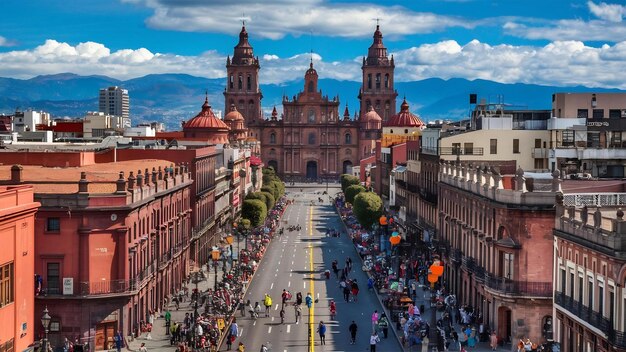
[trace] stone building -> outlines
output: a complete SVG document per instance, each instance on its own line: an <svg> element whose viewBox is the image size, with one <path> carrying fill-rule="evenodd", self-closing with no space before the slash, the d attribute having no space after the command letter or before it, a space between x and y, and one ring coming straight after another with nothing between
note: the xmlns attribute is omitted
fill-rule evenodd
<svg viewBox="0 0 626 352"><path fill-rule="evenodd" d="M283 112L280 117L275 107L271 117L264 119L261 108L262 93L259 87L259 59L254 56L253 49L248 40L248 32L243 26L232 57L227 58L227 82L225 92L225 111L232 113L234 109L243 117L249 136L259 141L264 146L260 156L266 165L274 167L279 174L287 178L334 178L343 173L348 173L352 167L358 165L360 160L374 154L376 142L381 138L382 123L395 115L397 93L394 88L394 60L387 55L387 49L383 44L381 31L377 25L368 54L363 60L363 82L359 93L360 111L352 119L346 106L341 116L339 97L324 96L318 86L318 74L311 61L310 67L305 73L303 90L292 97L283 97ZM231 125L231 136L237 135Z"/></svg>
<svg viewBox="0 0 626 352"><path fill-rule="evenodd" d="M558 172L550 179L525 179L523 171L519 168L515 175L503 175L491 168L445 162L440 169L439 179L440 183L438 205L440 210L438 229L440 242L446 247L444 278L450 292L456 293L459 303L469 305L482 314L485 326L495 330L500 339L530 338L533 342L542 342L542 322L552 315L552 256L555 195L561 190Z"/></svg>

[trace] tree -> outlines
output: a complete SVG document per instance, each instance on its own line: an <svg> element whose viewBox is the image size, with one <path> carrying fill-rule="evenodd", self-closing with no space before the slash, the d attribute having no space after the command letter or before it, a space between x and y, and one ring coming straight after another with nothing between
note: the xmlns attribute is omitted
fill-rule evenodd
<svg viewBox="0 0 626 352"><path fill-rule="evenodd" d="M263 192L258 192L262 195L265 196L265 203L268 210L274 209L273 208L275 204L275 198L271 193L265 192L261 191Z"/></svg>
<svg viewBox="0 0 626 352"><path fill-rule="evenodd" d="M361 192L354 198L353 211L357 219L362 226L367 229L370 229L373 224L378 220L382 213L383 203L381 198L375 192Z"/></svg>
<svg viewBox="0 0 626 352"><path fill-rule="evenodd" d="M365 187L364 187L360 185L352 185L348 187L347 186L345 193L345 198L348 203L354 203L354 199L359 193L364 192L366 191Z"/></svg>
<svg viewBox="0 0 626 352"><path fill-rule="evenodd" d="M347 188L352 185L359 185L360 181L358 177L352 175L346 174L342 174L340 177L341 186L342 190L345 194Z"/></svg>
<svg viewBox="0 0 626 352"><path fill-rule="evenodd" d="M266 205L262 200L258 199L247 199L243 201L242 212L242 218L250 220L251 226L256 227L262 225L267 215L267 209Z"/></svg>

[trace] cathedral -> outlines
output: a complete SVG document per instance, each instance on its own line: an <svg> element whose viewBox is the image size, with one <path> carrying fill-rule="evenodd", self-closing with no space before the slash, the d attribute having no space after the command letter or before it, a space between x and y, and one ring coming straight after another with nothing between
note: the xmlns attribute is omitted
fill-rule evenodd
<svg viewBox="0 0 626 352"><path fill-rule="evenodd" d="M265 164L272 167L287 180L294 179L322 179L337 178L340 174L349 172L352 166L358 166L360 160L374 153L377 140L381 139L382 125L395 114L397 93L394 88L394 60L388 56L378 24L373 36L373 42L362 64L362 85L359 92L360 112L351 120L347 105L341 116L339 98L325 96L318 88L318 74L311 60L309 68L304 74L304 85L302 90L291 97L283 96L283 113L279 116L275 107L270 118L264 118L261 107L262 93L259 86L259 58L254 56L253 49L248 40L248 34L244 25L239 35L239 41L234 50L233 56L226 59L227 82L224 94L224 111L243 116L249 137L259 140L262 146L261 157Z"/></svg>

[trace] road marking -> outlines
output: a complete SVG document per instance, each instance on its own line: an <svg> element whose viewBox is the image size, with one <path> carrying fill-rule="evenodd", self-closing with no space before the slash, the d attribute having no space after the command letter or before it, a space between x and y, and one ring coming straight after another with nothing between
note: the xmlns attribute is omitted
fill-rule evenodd
<svg viewBox="0 0 626 352"><path fill-rule="evenodd" d="M291 274L290 272L289 277L292 277L292 273Z"/></svg>
<svg viewBox="0 0 626 352"><path fill-rule="evenodd" d="M314 335L315 337L313 326L314 320L314 316L315 302L313 302L310 310L309 311L309 331L310 335L309 338L311 342L310 347L310 352L314 352L315 348ZM309 242L308 246L310 250L309 253L309 264L311 273L314 269L313 262L313 256L312 243ZM314 286L313 275L310 275L309 279L310 283L310 287L311 295L315 297ZM312 224L313 218L313 207L309 207L309 224ZM313 236L312 225L309 228L309 236L311 237Z"/></svg>
<svg viewBox="0 0 626 352"><path fill-rule="evenodd" d="M294 263L294 261L292 261L291 264L292 266Z"/></svg>
<svg viewBox="0 0 626 352"><path fill-rule="evenodd" d="M275 277L277 277L277 274L275 274Z"/></svg>
<svg viewBox="0 0 626 352"><path fill-rule="evenodd" d="M253 326L255 326L257 321L255 319L253 322Z"/></svg>
<svg viewBox="0 0 626 352"><path fill-rule="evenodd" d="M288 283L288 287L290 287L290 280Z"/></svg>
<svg viewBox="0 0 626 352"><path fill-rule="evenodd" d="M306 282L303 282L303 288L306 289Z"/></svg>
<svg viewBox="0 0 626 352"><path fill-rule="evenodd" d="M274 283L272 283L270 287L270 290L274 289L273 288Z"/></svg>
<svg viewBox="0 0 626 352"><path fill-rule="evenodd" d="M287 329L286 332L289 333L290 333L290 325L287 325Z"/></svg>
<svg viewBox="0 0 626 352"><path fill-rule="evenodd" d="M278 308L278 304L276 304L275 309L276 311ZM273 319L272 318L272 320L273 320Z"/></svg>
<svg viewBox="0 0 626 352"><path fill-rule="evenodd" d="M270 334L272 329L271 325L269 328L268 326L268 334Z"/></svg>
<svg viewBox="0 0 626 352"><path fill-rule="evenodd" d="M243 328L242 328L240 329L239 330L239 335L237 336L242 336L243 332Z"/></svg>

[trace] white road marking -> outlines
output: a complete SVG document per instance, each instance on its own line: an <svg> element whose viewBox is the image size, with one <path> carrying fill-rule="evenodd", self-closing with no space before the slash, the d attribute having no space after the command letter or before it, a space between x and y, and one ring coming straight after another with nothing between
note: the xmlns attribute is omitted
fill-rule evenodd
<svg viewBox="0 0 626 352"><path fill-rule="evenodd" d="M273 288L274 283L272 283L270 287L270 290L274 289Z"/></svg>
<svg viewBox="0 0 626 352"><path fill-rule="evenodd" d="M237 336L242 336L243 332L243 328L242 328L240 329L239 330L239 335Z"/></svg>
<svg viewBox="0 0 626 352"><path fill-rule="evenodd" d="M275 274L275 277L277 277L277 274Z"/></svg>
<svg viewBox="0 0 626 352"><path fill-rule="evenodd" d="M288 287L290 287L290 280L288 283Z"/></svg>
<svg viewBox="0 0 626 352"><path fill-rule="evenodd" d="M291 274L290 272L289 277L292 277L292 273Z"/></svg>
<svg viewBox="0 0 626 352"><path fill-rule="evenodd" d="M257 321L255 320L254 319L253 326L255 326Z"/></svg>
<svg viewBox="0 0 626 352"><path fill-rule="evenodd" d="M306 282L303 282L303 288L306 289Z"/></svg>
<svg viewBox="0 0 626 352"><path fill-rule="evenodd" d="M292 266L294 263L294 261L292 261L291 264Z"/></svg>
<svg viewBox="0 0 626 352"><path fill-rule="evenodd" d="M268 326L268 334L270 334L272 329L271 325L269 328Z"/></svg>
<svg viewBox="0 0 626 352"><path fill-rule="evenodd" d="M287 325L287 329L286 332L289 333L290 333L290 325Z"/></svg>
<svg viewBox="0 0 626 352"><path fill-rule="evenodd" d="M271 321L273 322L274 321L274 317L271 317Z"/></svg>
<svg viewBox="0 0 626 352"><path fill-rule="evenodd" d="M276 303L275 310L277 310L279 305L277 304Z"/></svg>

